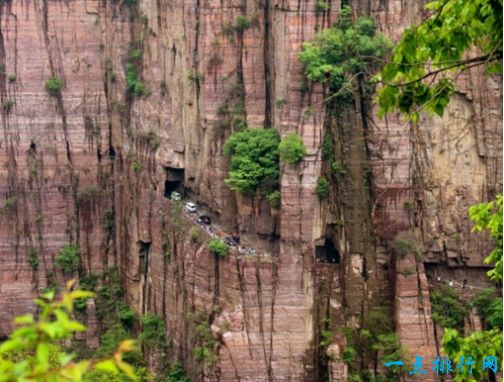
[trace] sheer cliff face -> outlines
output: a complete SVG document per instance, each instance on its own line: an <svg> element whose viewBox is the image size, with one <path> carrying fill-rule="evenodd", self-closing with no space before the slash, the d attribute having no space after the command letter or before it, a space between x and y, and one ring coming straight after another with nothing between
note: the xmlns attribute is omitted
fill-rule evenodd
<svg viewBox="0 0 504 382"><path fill-rule="evenodd" d="M30 300L50 281L63 282L64 276L52 266L57 251L67 243L79 243L84 272L98 272L117 263L125 281L128 300L139 312L153 311L164 317L171 355L184 358L194 377L225 381L317 380L328 369L334 380L344 380L345 371L337 356L345 340L335 335L329 348L335 361L319 363L321 321L330 322L330 328L357 326L377 299L394 309L395 326L403 344L414 354L433 355L436 351L435 331L430 316L428 274L480 284L485 282L482 260L491 244L471 234L466 215L467 205L493 196L502 186L500 82L475 69L459 80L459 89L442 119L424 119L416 126L394 116L378 119L373 105L352 110L339 117L327 115L322 103L324 89L304 83L297 55L303 41L310 39L316 30L333 24L341 3L333 0L328 11L315 13L315 1L273 1L139 0L136 9L110 1L86 1L13 0L1 2L0 77L2 120L0 187L0 336L8 334L12 316L34 309ZM294 130L302 137L309 153L301 164L282 166L280 208L273 211L265 201L237 196L224 185L228 165L221 148L236 124L245 119L249 126L275 125L283 135ZM192 199L206 206L220 226L230 232L239 229L245 239L280 255L274 259L249 256L218 259L175 227L164 190L182 179ZM330 200L320 203L314 193L317 177L324 171L320 145L329 130L351 163L347 184L331 194ZM391 0L351 2L356 13L375 16L381 30L393 38L420 15L420 5ZM214 334L217 364L209 368L194 360L192 349L198 345L190 318L198 311ZM318 264L315 251L331 239L341 255L340 264ZM147 90L143 96L127 95L126 73L132 67ZM396 256L398 238L417 245L421 255ZM61 88L49 94L44 85L51 76L62 80ZM31 267L28 253L38 253L38 270ZM247 27L239 27L245 17Z"/></svg>

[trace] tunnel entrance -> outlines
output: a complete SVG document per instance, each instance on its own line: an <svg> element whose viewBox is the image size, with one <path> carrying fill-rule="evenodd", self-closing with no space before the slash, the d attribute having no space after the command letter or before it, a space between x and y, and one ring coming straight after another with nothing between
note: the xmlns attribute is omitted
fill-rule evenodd
<svg viewBox="0 0 504 382"><path fill-rule="evenodd" d="M171 193L175 191L183 194L184 169L182 168L164 167L165 171L165 183L164 196L168 198L170 197Z"/></svg>
<svg viewBox="0 0 504 382"><path fill-rule="evenodd" d="M315 250L316 248L316 256L317 262L323 263L336 264L340 264L340 255L333 241L329 238L325 238L325 241L323 245L316 245Z"/></svg>

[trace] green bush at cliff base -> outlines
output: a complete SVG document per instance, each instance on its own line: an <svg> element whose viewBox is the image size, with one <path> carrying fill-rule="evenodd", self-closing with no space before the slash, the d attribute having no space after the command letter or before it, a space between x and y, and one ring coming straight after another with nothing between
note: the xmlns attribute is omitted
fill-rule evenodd
<svg viewBox="0 0 504 382"><path fill-rule="evenodd" d="M441 285L431 293L431 299L432 317L433 321L439 324L445 328L454 328L463 329L464 321L464 317L468 314L468 310L465 304L460 299L458 295L454 289L445 285Z"/></svg>
<svg viewBox="0 0 504 382"><path fill-rule="evenodd" d="M132 328L135 322L137 317L135 313L126 303L122 302L121 301L118 305L118 316L119 320L124 328L128 329Z"/></svg>
<svg viewBox="0 0 504 382"><path fill-rule="evenodd" d="M224 154L231 158L230 163L230 170L225 183L233 190L251 194L260 189L267 191L273 191L278 189L280 172L279 167L279 152L278 148L280 141L278 131L274 129L246 128L245 130L232 134L224 145Z"/></svg>
<svg viewBox="0 0 504 382"><path fill-rule="evenodd" d="M212 253L221 257L224 257L228 255L229 248L228 247L221 239L213 238L208 242L208 248Z"/></svg>
<svg viewBox="0 0 504 382"><path fill-rule="evenodd" d="M358 74L368 72L380 67L384 57L388 53L390 44L384 36L375 32L376 28L374 21L366 17L359 17L354 21L352 17L352 9L348 6L343 6L338 20L333 27L324 30L316 35L312 41L303 44L303 51L298 55L303 66L306 77L311 81L328 84L333 92L346 90L347 94L351 90Z"/></svg>
<svg viewBox="0 0 504 382"><path fill-rule="evenodd" d="M186 375L185 371L181 363L180 362L176 362L173 366L171 366L168 374L166 378L165 382L190 382L190 380Z"/></svg>
<svg viewBox="0 0 504 382"><path fill-rule="evenodd" d="M132 381L137 379L133 367L125 361L124 355L136 348L132 340L122 341L113 351L114 355L110 357L92 360L88 359L82 360L75 359L75 355L69 353L62 348L61 344L73 338L77 332L85 331L85 326L72 319L73 315L72 308L76 299L92 297L92 293L78 290L71 291L75 281L70 281L67 285L61 300L54 300L54 292L47 293L35 301L38 308L37 318L30 314L16 318L16 328L0 346L0 382L22 382L26 381L43 382L93 382L97 380L87 378L95 372L105 372L114 377L122 373L126 374ZM114 381L114 378L106 381Z"/></svg>
<svg viewBox="0 0 504 382"><path fill-rule="evenodd" d="M306 154L306 149L301 138L295 133L291 133L282 139L279 145L279 150L280 158L285 162L291 164L298 163L303 159Z"/></svg>
<svg viewBox="0 0 504 382"><path fill-rule="evenodd" d="M79 268L80 262L80 258L79 256L80 252L80 248L76 245L71 244L65 246L61 248L56 257L55 262L56 267L65 273L70 273L75 271Z"/></svg>

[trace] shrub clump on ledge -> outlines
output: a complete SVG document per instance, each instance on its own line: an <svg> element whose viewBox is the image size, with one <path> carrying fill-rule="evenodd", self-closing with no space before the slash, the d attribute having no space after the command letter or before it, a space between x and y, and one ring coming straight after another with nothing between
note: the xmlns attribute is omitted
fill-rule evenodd
<svg viewBox="0 0 504 382"><path fill-rule="evenodd" d="M200 228L196 227L191 227L189 231L189 234L192 242L196 244L200 244L202 240L202 232Z"/></svg>
<svg viewBox="0 0 504 382"><path fill-rule="evenodd" d="M57 255L55 260L56 268L60 270L65 273L70 273L76 271L79 267L80 263L80 259L79 255L80 253L80 249L77 245L69 244L61 248Z"/></svg>
<svg viewBox="0 0 504 382"><path fill-rule="evenodd" d="M228 255L229 248L228 247L222 240L215 238L211 238L208 244L208 248L212 253L221 257L224 257Z"/></svg>
<svg viewBox="0 0 504 382"><path fill-rule="evenodd" d="M161 143L160 139L156 132L154 130L151 130L147 131L143 131L138 133L137 136L137 141L140 145L148 147L150 150L155 151L160 147Z"/></svg>
<svg viewBox="0 0 504 382"><path fill-rule="evenodd" d="M245 130L232 134L224 145L224 154L231 158L229 175L225 182L232 190L252 194L258 189L271 192L278 189L279 178L280 174L279 165L279 152L278 148L280 141L279 135L277 129L247 128Z"/></svg>
<svg viewBox="0 0 504 382"><path fill-rule="evenodd" d="M50 94L54 96L61 90L62 83L60 79L59 78L54 76L55 77L51 77L46 81L45 86L46 91Z"/></svg>
<svg viewBox="0 0 504 382"><path fill-rule="evenodd" d="M130 96L135 96L139 97L145 95L146 95L147 91L144 84L140 81L137 69L134 64L128 63L126 66L126 87L127 91Z"/></svg>
<svg viewBox="0 0 504 382"><path fill-rule="evenodd" d="M329 184L328 180L324 177L319 177L317 180L316 191L317 197L321 200L327 199L329 195Z"/></svg>
<svg viewBox="0 0 504 382"><path fill-rule="evenodd" d="M77 204L80 205L87 203L90 203L98 201L101 195L101 190L99 187L95 186L89 186L82 188L77 194Z"/></svg>
<svg viewBox="0 0 504 382"><path fill-rule="evenodd" d="M306 154L306 149L301 138L295 133L291 133L282 139L279 145L279 150L280 158L285 162L291 164L298 163L303 159Z"/></svg>

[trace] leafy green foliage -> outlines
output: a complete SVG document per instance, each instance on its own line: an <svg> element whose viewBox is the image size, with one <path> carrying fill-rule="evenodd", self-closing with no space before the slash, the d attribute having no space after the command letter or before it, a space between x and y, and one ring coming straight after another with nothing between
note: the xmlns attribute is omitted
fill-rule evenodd
<svg viewBox="0 0 504 382"><path fill-rule="evenodd" d="M39 315L36 320L31 314L16 318L17 329L12 332L8 339L0 344L0 382L21 382L25 381L44 382L80 382L85 380L85 374L94 370L105 371L114 375L122 372L135 381L137 379L131 366L123 360L123 356L136 348L131 340L121 342L110 358L93 360L74 360L74 355L66 353L60 346L61 342L72 338L76 332L81 332L86 329L83 325L72 319L72 308L75 300L80 298L91 297L92 293L78 290L70 291L75 282L69 282L61 300L55 300L53 291L34 301L39 308Z"/></svg>
<svg viewBox="0 0 504 382"><path fill-rule="evenodd" d="M414 241L416 240L412 237L403 237L400 233L394 240L393 247L397 255L403 257L410 253L412 253L418 256L422 253L420 246Z"/></svg>
<svg viewBox="0 0 504 382"><path fill-rule="evenodd" d="M126 66L126 88L129 95L139 97L147 93L145 86L140 80L138 75L136 66L129 62Z"/></svg>
<svg viewBox="0 0 504 382"><path fill-rule="evenodd" d="M102 221L104 230L110 232L113 230L114 226L115 216L114 209L110 208L108 208L103 212L103 216Z"/></svg>
<svg viewBox="0 0 504 382"><path fill-rule="evenodd" d="M137 318L135 313L128 305L124 303L120 303L118 306L118 316L119 320L124 328L128 329L132 328Z"/></svg>
<svg viewBox="0 0 504 382"><path fill-rule="evenodd" d="M321 200L327 199L329 196L329 189L330 185L328 180L324 177L322 176L317 179L316 190L315 190L318 197Z"/></svg>
<svg viewBox="0 0 504 382"><path fill-rule="evenodd" d="M37 249L35 247L31 246L28 250L28 261L31 266L34 270L38 269L39 264L38 253Z"/></svg>
<svg viewBox="0 0 504 382"><path fill-rule="evenodd" d="M498 282L502 280L503 268L503 201L502 194L499 194L495 201L491 201L486 203L477 204L469 208L469 217L475 224L472 231L479 232L484 230L488 230L490 235L494 240L496 245L484 262L488 264L493 263L495 267L487 273L491 280Z"/></svg>
<svg viewBox="0 0 504 382"><path fill-rule="evenodd" d="M62 84L61 80L57 77L50 77L46 82L45 84L45 88L48 93L53 96L57 95L61 89Z"/></svg>
<svg viewBox="0 0 504 382"><path fill-rule="evenodd" d="M184 369L181 363L180 362L176 362L170 369L170 370L166 378L165 382L190 382L189 378L187 377Z"/></svg>
<svg viewBox="0 0 504 382"><path fill-rule="evenodd" d="M449 356L449 358L458 361L463 356L471 355L476 363L475 365L481 366L484 358L489 355L496 356L498 360L502 360L503 337L501 329L495 329L484 331L477 331L464 338L454 329L445 329L443 340L443 352ZM465 373L456 373L453 379L454 382L468 382L486 380L486 372L482 371L481 367L473 367L473 374Z"/></svg>
<svg viewBox="0 0 504 382"><path fill-rule="evenodd" d="M236 19L235 28L237 32L243 32L250 27L251 24L249 19L245 16L243 15L239 15Z"/></svg>
<svg viewBox="0 0 504 382"><path fill-rule="evenodd" d="M254 14L248 17L244 15L241 15L237 16L234 27L234 30L239 33L243 33L246 30L250 28L258 26L258 15Z"/></svg>
<svg viewBox="0 0 504 382"><path fill-rule="evenodd" d="M333 92L341 93L341 96L345 96L353 85L358 74L366 73L379 67L383 58L389 50L389 44L383 35L375 33L375 25L372 19L365 17L360 17L354 22L352 18L352 9L348 6L344 6L341 11L340 17L333 27L324 30L316 35L312 41L303 44L303 49L299 56L304 68L306 77L312 81L328 84Z"/></svg>
<svg viewBox="0 0 504 382"><path fill-rule="evenodd" d="M198 360L203 361L207 367L213 367L217 361L217 357L214 352L215 341L212 334L209 323L204 314L200 312L188 314L188 320L190 324L190 330L195 346L193 351L194 357Z"/></svg>
<svg viewBox="0 0 504 382"><path fill-rule="evenodd" d="M139 162L137 161L133 161L131 165L131 169L136 173L138 173L143 169L143 165Z"/></svg>
<svg viewBox="0 0 504 382"><path fill-rule="evenodd" d="M464 324L464 317L468 314L468 310L465 304L461 300L454 289L446 285L441 285L430 294L431 301L432 317L434 322L438 323L445 328L453 328L462 329Z"/></svg>
<svg viewBox="0 0 504 382"><path fill-rule="evenodd" d="M8 80L11 84L12 83L16 82L17 78L16 74L11 74L8 76Z"/></svg>
<svg viewBox="0 0 504 382"><path fill-rule="evenodd" d="M322 146L322 158L325 160L332 160L334 155L334 146L331 134L327 134L324 138Z"/></svg>
<svg viewBox="0 0 504 382"><path fill-rule="evenodd" d="M349 346L346 346L343 351L342 354L342 360L349 365L353 366L356 359L357 352L356 351L353 347Z"/></svg>
<svg viewBox="0 0 504 382"><path fill-rule="evenodd" d="M495 288L488 288L483 290L471 300L472 305L476 307L480 316L484 320L485 329L488 330L495 328L500 328L502 331L503 311L503 302L502 297L497 297Z"/></svg>
<svg viewBox="0 0 504 382"><path fill-rule="evenodd" d="M190 237L192 242L196 244L200 244L202 240L202 232L200 228L194 226L189 229L189 235Z"/></svg>
<svg viewBox="0 0 504 382"><path fill-rule="evenodd" d="M391 361L405 358L405 351L401 346L398 338L394 331L393 323L390 314L390 309L383 306L375 306L370 309L363 322L363 326L360 330L347 328L343 329L347 341L347 345L342 353L342 360L349 365L349 374L353 375L353 380L360 381L378 381L382 380L391 381L400 381L401 368L391 368L386 370L384 376L377 374L368 369L360 370L360 364L370 365L372 363L383 364L383 362Z"/></svg>
<svg viewBox="0 0 504 382"><path fill-rule="evenodd" d="M281 200L281 195L280 191L276 190L267 195L267 197L266 197L272 208L277 208L280 206Z"/></svg>
<svg viewBox="0 0 504 382"><path fill-rule="evenodd" d="M330 6L326 1L318 0L315 3L315 12L318 13L326 12L329 10Z"/></svg>
<svg viewBox="0 0 504 382"><path fill-rule="evenodd" d="M201 83L203 80L203 74L194 69L190 69L187 76L189 80L193 83Z"/></svg>
<svg viewBox="0 0 504 382"><path fill-rule="evenodd" d="M94 293L99 277L92 273L90 273L80 277L79 284L79 289L87 291L93 291ZM75 301L75 308L77 311L84 312L86 309L86 302L87 298L80 298Z"/></svg>
<svg viewBox="0 0 504 382"><path fill-rule="evenodd" d="M102 193L102 191L99 187L95 186L86 186L81 189L77 194L77 198L76 200L78 205L82 206L86 204L97 202L100 198Z"/></svg>
<svg viewBox="0 0 504 382"><path fill-rule="evenodd" d="M14 99L10 98L7 98L3 100L2 105L3 110L7 113L11 113L10 112L15 105L16 103Z"/></svg>
<svg viewBox="0 0 504 382"><path fill-rule="evenodd" d="M120 325L114 325L105 331L105 332L100 338L100 345L97 350L98 357L107 357L113 354L119 343L129 337L128 332Z"/></svg>
<svg viewBox="0 0 504 382"><path fill-rule="evenodd" d="M425 6L432 15L420 24L409 27L405 30L401 39L393 51L391 62L386 65L377 79L385 84L378 97L382 113L397 109L412 116L415 121L418 117L418 111L423 109L442 116L454 89L453 82L461 72L472 66L484 65L491 71L502 73L502 2L491 0L460 1L456 0L433 0ZM481 56L466 58L469 51L478 51Z"/></svg>
<svg viewBox="0 0 504 382"><path fill-rule="evenodd" d="M160 139L157 133L153 130L148 130L150 131L143 131L138 133L137 136L137 142L141 145L149 148L151 151L155 152L160 147L161 143Z"/></svg>
<svg viewBox="0 0 504 382"><path fill-rule="evenodd" d="M276 129L247 128L245 130L232 134L224 145L224 153L231 158L229 177L224 181L233 190L251 194L255 192L258 188L268 191L272 191L278 188L279 178L280 173L279 166L279 153L278 148L280 139Z"/></svg>
<svg viewBox="0 0 504 382"><path fill-rule="evenodd" d="M143 329L140 335L140 340L145 344L151 346L164 346L165 342L164 326L164 322L162 318L154 314L149 313L143 317L141 321Z"/></svg>
<svg viewBox="0 0 504 382"><path fill-rule="evenodd" d="M338 161L334 161L332 162L331 163L331 172L334 178L337 178L342 175L346 174L346 171L342 163Z"/></svg>
<svg viewBox="0 0 504 382"><path fill-rule="evenodd" d="M282 139L279 145L279 150L280 158L285 162L291 164L298 163L303 159L306 154L306 149L301 138L295 133L290 133Z"/></svg>
<svg viewBox="0 0 504 382"><path fill-rule="evenodd" d="M213 238L209 240L208 244L208 248L212 253L221 257L224 257L228 255L229 248L228 247L221 239L215 238Z"/></svg>
<svg viewBox="0 0 504 382"><path fill-rule="evenodd" d="M443 350L451 359L457 359L468 354L472 356L477 365L481 365L484 357L492 355L501 360L503 355L502 310L502 298L496 298L494 290L488 289L483 291L471 301L478 308L479 314L484 315L485 326L488 330L474 332L467 337L463 337L454 329L445 329L443 340ZM488 230L495 241L496 246L485 261L494 263L494 268L486 274L495 281L502 281L502 194L499 194L495 201L479 204L469 208L469 217L475 222L474 231ZM461 382L479 380L484 377L479 369L473 371L473 375L457 374L454 379L455 382Z"/></svg>
<svg viewBox="0 0 504 382"><path fill-rule="evenodd" d="M178 242L179 237L183 230L184 222L185 222L184 217L182 212L183 208L182 201L172 199L170 205L170 220L174 243ZM166 238L166 245L170 241Z"/></svg>
<svg viewBox="0 0 504 382"><path fill-rule="evenodd" d="M56 267L65 273L70 273L75 271L79 268L80 262L80 248L76 245L70 244L66 245L60 249L55 259L55 263Z"/></svg>
<svg viewBox="0 0 504 382"><path fill-rule="evenodd" d="M327 348L331 343L333 339L333 333L331 330L327 329L323 330L321 330L320 335L319 346L323 348Z"/></svg>
<svg viewBox="0 0 504 382"><path fill-rule="evenodd" d="M8 198L7 198L4 204L0 209L0 217L7 216L14 214L16 212L18 204L18 200L17 197L13 196Z"/></svg>

